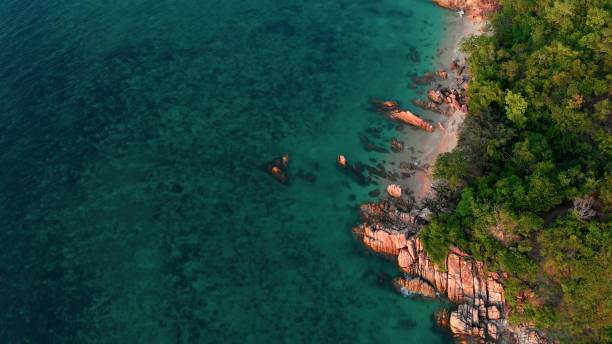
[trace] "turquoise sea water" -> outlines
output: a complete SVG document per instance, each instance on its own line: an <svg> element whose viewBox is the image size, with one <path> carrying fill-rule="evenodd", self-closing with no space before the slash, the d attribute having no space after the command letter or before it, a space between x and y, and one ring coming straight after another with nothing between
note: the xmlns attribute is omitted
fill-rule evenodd
<svg viewBox="0 0 612 344"><path fill-rule="evenodd" d="M436 329L431 316L438 304L404 297L391 288L391 277L399 275L393 263L371 255L354 240L350 228L358 222L358 204L374 198L367 193L386 184L361 186L334 166L337 153L373 165L385 161L392 153L365 151L358 134L368 133L370 140L387 149L392 136L416 143L426 134L406 127L401 133L368 105L369 97L397 99L408 105L416 91L407 87L410 75L432 70L445 13L424 0L252 0L248 1L148 0L8 0L0 3L0 275L0 338L3 343L446 343L450 337ZM280 185L261 167L284 152L290 154L290 185Z"/></svg>

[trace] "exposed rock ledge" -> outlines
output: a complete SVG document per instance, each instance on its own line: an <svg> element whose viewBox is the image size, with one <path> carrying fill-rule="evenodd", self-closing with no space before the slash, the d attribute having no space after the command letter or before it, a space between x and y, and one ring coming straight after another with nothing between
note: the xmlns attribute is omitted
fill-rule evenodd
<svg viewBox="0 0 612 344"><path fill-rule="evenodd" d="M408 277L402 280L396 279L394 283L397 288L408 293L420 294L424 296L433 297L436 291L460 306L450 314L450 328L455 336L474 336L482 342L496 342L501 340L520 343L540 344L547 343L546 339L530 326L509 326L507 319L508 311L506 306L502 278L498 273L487 271L482 263L474 260L467 254L456 248L450 251L443 266L439 266L431 261L424 250L422 242L418 239L413 226L407 225L417 222L414 215L403 213L387 201L376 204L367 204L362 206L362 217L365 222L353 230L364 244L375 252L394 257L400 268Z"/></svg>
<svg viewBox="0 0 612 344"><path fill-rule="evenodd" d="M493 12L498 10L500 7L498 0L433 0L434 3L442 7L455 10L463 10L467 16L471 19L475 21L481 21L485 20L488 15Z"/></svg>

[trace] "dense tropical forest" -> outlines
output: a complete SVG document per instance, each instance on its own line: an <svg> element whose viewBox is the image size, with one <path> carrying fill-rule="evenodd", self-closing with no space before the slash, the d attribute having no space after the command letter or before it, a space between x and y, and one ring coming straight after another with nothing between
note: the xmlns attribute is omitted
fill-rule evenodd
<svg viewBox="0 0 612 344"><path fill-rule="evenodd" d="M490 20L491 33L464 41L462 48L470 56L468 61L472 76L469 92L470 114L463 124L457 148L439 157L434 170L440 204L430 225L420 233L425 247L434 260L441 261L446 255L450 246L457 246L485 263L490 271L505 272L506 297L511 311L511 322L532 322L560 342L612 342L612 234L609 214L612 206L612 104L610 99L612 32L610 25L612 2L603 0L541 0L504 0L503 9Z"/></svg>

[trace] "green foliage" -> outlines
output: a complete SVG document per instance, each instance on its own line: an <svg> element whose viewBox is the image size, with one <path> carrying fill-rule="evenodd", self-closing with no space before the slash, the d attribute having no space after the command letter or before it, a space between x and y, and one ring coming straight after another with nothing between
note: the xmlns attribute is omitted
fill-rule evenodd
<svg viewBox="0 0 612 344"><path fill-rule="evenodd" d="M499 263L501 267L504 271L508 271L512 272L519 278L524 281L535 282L535 280L537 269L536 265L525 255L520 253L515 250L505 250L498 252Z"/></svg>
<svg viewBox="0 0 612 344"><path fill-rule="evenodd" d="M528 178L529 184L529 190L527 194L527 208L537 212L541 212L552 209L553 206L560 204L563 198L558 192L555 184L549 179L545 177L537 175L533 175Z"/></svg>
<svg viewBox="0 0 612 344"><path fill-rule="evenodd" d="M470 56L468 61L472 77L469 92L470 115L466 118L455 150L440 157L434 170L434 177L445 181L457 191L454 212L437 215L422 234L425 247L437 261L443 260L451 244L465 250L494 270L506 272L506 299L512 305L511 322L532 321L562 342L612 342L611 237L609 216L612 204L612 137L610 130L612 107L610 100L612 33L610 26L612 15L610 2L601 0L554 0L548 1L502 0L502 9L492 20L493 34L470 38L461 47ZM591 198L595 216L579 218L571 206L576 198Z"/></svg>
<svg viewBox="0 0 612 344"><path fill-rule="evenodd" d="M522 128L524 127L527 121L527 117L525 116L525 112L528 104L520 94L515 94L511 91L507 91L505 98L505 105L506 115L510 121L512 121L517 127Z"/></svg>
<svg viewBox="0 0 612 344"><path fill-rule="evenodd" d="M559 323L555 325L559 330L566 329L576 336L590 338L594 341L604 341L606 328L610 327L609 320L612 315L610 307L612 300L612 289L610 285L612 253L609 251L612 235L610 223L606 223L595 220L587 222L579 219L571 213L557 221L539 236L538 241L542 248L542 254L547 259L545 263L546 271L554 280L558 282L563 292Z"/></svg>
<svg viewBox="0 0 612 344"><path fill-rule="evenodd" d="M452 242L450 237L451 233L455 233L459 231L459 226L452 226L439 221L432 221L428 226L421 231L420 236L429 255L433 261L439 264L443 263L445 260Z"/></svg>
<svg viewBox="0 0 612 344"><path fill-rule="evenodd" d="M451 152L441 154L438 158L433 172L436 179L446 180L451 189L456 189L464 185L468 174L469 165L463 153L459 150L454 150Z"/></svg>

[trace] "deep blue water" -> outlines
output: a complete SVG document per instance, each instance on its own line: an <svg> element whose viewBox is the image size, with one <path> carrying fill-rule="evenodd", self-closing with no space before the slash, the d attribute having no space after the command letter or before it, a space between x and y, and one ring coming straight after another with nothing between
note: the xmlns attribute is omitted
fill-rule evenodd
<svg viewBox="0 0 612 344"><path fill-rule="evenodd" d="M390 139L401 135L408 142L417 142L425 134L406 127L402 132L369 108L370 97L396 99L407 105L416 92L408 88L409 76L431 69L443 27L443 12L424 0L278 1L116 0L8 0L0 3L0 302L0 338L3 343L446 343L448 336L436 330L431 316L438 304L407 298L393 291L390 278L399 275L393 263L369 254L353 239L350 228L358 222L357 205L373 198L367 193L384 187L384 180L363 187L334 166L337 153L373 165L384 162L390 154L365 150L359 136L369 133L371 141L386 148ZM264 164L283 153L290 153L290 185L281 185L265 172Z"/></svg>

